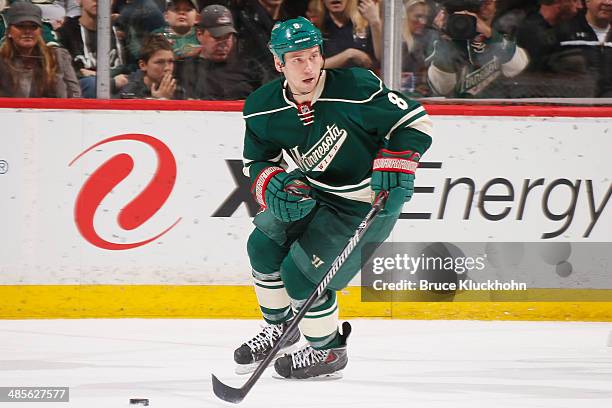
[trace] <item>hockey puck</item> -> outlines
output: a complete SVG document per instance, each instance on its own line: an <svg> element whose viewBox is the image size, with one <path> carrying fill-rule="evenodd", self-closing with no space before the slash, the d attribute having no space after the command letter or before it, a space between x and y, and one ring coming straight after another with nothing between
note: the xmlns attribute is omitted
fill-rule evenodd
<svg viewBox="0 0 612 408"><path fill-rule="evenodd" d="M149 406L149 401L148 399L136 398L131 398L129 401L130 406L134 405L135 406Z"/></svg>

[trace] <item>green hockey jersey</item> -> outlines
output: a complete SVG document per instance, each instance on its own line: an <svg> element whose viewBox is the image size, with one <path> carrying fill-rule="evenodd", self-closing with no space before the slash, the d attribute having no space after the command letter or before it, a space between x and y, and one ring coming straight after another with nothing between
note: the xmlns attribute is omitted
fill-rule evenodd
<svg viewBox="0 0 612 408"><path fill-rule="evenodd" d="M381 147L396 151L412 150L423 154L431 144L432 124L422 105L397 92L389 90L373 72L360 68L323 70L311 103L297 104L290 99L286 82L282 78L268 83L251 94L245 102L243 114L246 126L244 145L244 174L250 177L253 186L257 186L259 179L265 179L266 174L287 166L284 157L288 156L303 173L313 188L353 200L371 202L370 179L373 161Z"/></svg>

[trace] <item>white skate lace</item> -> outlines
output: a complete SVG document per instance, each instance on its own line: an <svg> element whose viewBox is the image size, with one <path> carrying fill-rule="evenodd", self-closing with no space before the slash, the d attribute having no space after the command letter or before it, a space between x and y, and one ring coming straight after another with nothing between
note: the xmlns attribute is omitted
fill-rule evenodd
<svg viewBox="0 0 612 408"><path fill-rule="evenodd" d="M263 330L252 339L246 342L251 350L256 351L265 349L266 344L273 347L276 340L282 335L283 331L282 325L280 324L278 325L267 325L263 327Z"/></svg>
<svg viewBox="0 0 612 408"><path fill-rule="evenodd" d="M309 346L307 346L291 354L292 360L292 364L293 368L297 368L306 367L317 363L324 360L329 355L329 350L316 350Z"/></svg>

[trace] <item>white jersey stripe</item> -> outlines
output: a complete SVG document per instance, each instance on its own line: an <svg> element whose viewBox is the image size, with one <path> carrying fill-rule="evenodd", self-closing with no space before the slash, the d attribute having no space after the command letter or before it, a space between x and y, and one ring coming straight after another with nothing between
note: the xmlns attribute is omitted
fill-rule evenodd
<svg viewBox="0 0 612 408"><path fill-rule="evenodd" d="M424 112L424 108L421 106L419 106L415 109L414 109L407 114L403 117L390 129L388 133L385 137L385 139L389 139L394 130L402 124L418 114Z"/></svg>
<svg viewBox="0 0 612 408"><path fill-rule="evenodd" d="M596 41L576 40L573 40L569 41L562 41L560 44L563 46L581 45L594 46L599 46L612 47L612 42L602 42Z"/></svg>
<svg viewBox="0 0 612 408"><path fill-rule="evenodd" d="M243 119L247 119L253 117L261 115L269 114L293 108L293 106L287 106L283 107L267 111L260 112L254 113L247 115L243 116Z"/></svg>
<svg viewBox="0 0 612 408"><path fill-rule="evenodd" d="M249 166L250 164L258 161L259 160L249 160L245 158L243 158L243 174L248 177L250 177L250 170ZM283 155L282 151L279 155L273 158L266 160L267 161L273 162L284 168L286 168L286 163L285 165L282 161Z"/></svg>
<svg viewBox="0 0 612 408"><path fill-rule="evenodd" d="M319 98L318 101L330 102L334 102L357 103L366 103L370 101L378 94L382 92L383 88L383 83L381 79L375 75L372 71L368 70L371 74L375 76L379 81L379 89L367 98L362 100L349 100L345 99L325 98Z"/></svg>
<svg viewBox="0 0 612 408"><path fill-rule="evenodd" d="M316 186L336 192L341 192L345 190L351 190L360 189L364 187L370 183L370 178L365 179L358 183L357 184L340 186L333 186L317 181L306 176L307 180L312 184Z"/></svg>

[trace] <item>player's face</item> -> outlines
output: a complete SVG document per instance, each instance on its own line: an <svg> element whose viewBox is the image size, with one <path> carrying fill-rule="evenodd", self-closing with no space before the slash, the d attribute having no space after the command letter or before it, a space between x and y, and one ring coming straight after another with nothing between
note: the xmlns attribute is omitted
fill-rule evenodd
<svg viewBox="0 0 612 408"><path fill-rule="evenodd" d="M285 53L285 64L281 65L278 59L275 60L277 69L285 75L291 90L294 94L304 94L312 92L316 86L323 66L323 58L321 54L319 46L316 46L303 50Z"/></svg>
<svg viewBox="0 0 612 408"><path fill-rule="evenodd" d="M148 61L140 61L140 69L145 72L145 75L154 83L160 83L165 74L172 73L174 66L174 56L172 51L166 50L158 50L150 57Z"/></svg>
<svg viewBox="0 0 612 408"><path fill-rule="evenodd" d="M223 62L228 58L234 44L234 37L233 33L229 33L220 37L213 37L208 30L198 30L197 37L201 45L201 56L214 62Z"/></svg>

